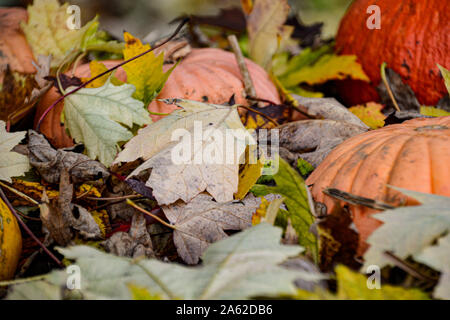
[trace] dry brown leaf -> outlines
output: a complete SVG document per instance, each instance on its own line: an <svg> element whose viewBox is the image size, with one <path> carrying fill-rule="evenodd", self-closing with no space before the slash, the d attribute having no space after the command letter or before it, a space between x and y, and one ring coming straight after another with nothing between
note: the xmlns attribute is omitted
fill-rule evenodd
<svg viewBox="0 0 450 320"><path fill-rule="evenodd" d="M297 163L297 159L301 158L309 162L316 168L333 148L352 136L366 132L366 128L361 126L342 121L326 120L304 120L289 123L279 126L280 155L290 163Z"/></svg>
<svg viewBox="0 0 450 320"><path fill-rule="evenodd" d="M39 134L33 130L28 131L29 141L28 145L30 164L35 167L44 179L50 183L59 183L60 178L60 174L64 169L69 170L73 183L97 180L101 178L105 179L110 176L108 170L100 163L91 159L85 155L61 149L54 150L42 134Z"/></svg>
<svg viewBox="0 0 450 320"><path fill-rule="evenodd" d="M220 204L213 200L208 194L202 193L198 195L187 204L181 201L169 206L163 206L162 208L166 216L172 224L176 228L173 235L179 256L188 264L196 264L202 254L210 244L227 237L227 234L223 230L240 230L245 229L251 226L252 216L261 203L260 199L255 197L251 194L242 201L225 203Z"/></svg>

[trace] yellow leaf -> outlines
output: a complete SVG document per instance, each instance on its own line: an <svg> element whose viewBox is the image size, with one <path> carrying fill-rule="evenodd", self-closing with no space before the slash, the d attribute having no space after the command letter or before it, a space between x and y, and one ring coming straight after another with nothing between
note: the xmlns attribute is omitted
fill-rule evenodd
<svg viewBox="0 0 450 320"><path fill-rule="evenodd" d="M382 110L384 106L374 102L370 102L365 105L360 105L349 108L349 110L368 126L372 129L375 129L383 127L385 123L384 121L386 116L382 114L381 110Z"/></svg>
<svg viewBox="0 0 450 320"><path fill-rule="evenodd" d="M145 105L149 104L159 93L162 89L165 83L175 66L165 73L164 73L163 68L164 58L163 53L157 56L152 52L150 52L139 58L122 66L127 75L127 82L134 85L136 89L133 97L144 102ZM144 45L139 39L134 37L129 32L124 32L125 48L123 52L125 61L150 49L150 45L146 44Z"/></svg>
<svg viewBox="0 0 450 320"><path fill-rule="evenodd" d="M235 198L242 200L257 181L261 175L264 164L260 159L254 164L246 163L244 167L239 174L239 179L238 190L235 195Z"/></svg>
<svg viewBox="0 0 450 320"><path fill-rule="evenodd" d="M353 55L342 55L340 56L332 54L324 54L317 62L312 65L306 66L300 69L290 73L281 79L285 87L293 87L303 83L311 85L321 84L330 80L340 80L348 78L369 82L370 81L368 77L365 73L361 65L357 61L357 57Z"/></svg>
<svg viewBox="0 0 450 320"><path fill-rule="evenodd" d="M82 82L85 82L91 79L108 70L108 69L103 63L93 60L95 61L91 61L89 65L91 73L91 77L87 78L81 78ZM91 83L86 86L86 88L97 88L103 86L111 74L107 74L95 80ZM112 75L111 79L111 83L117 86L118 86L124 83Z"/></svg>
<svg viewBox="0 0 450 320"><path fill-rule="evenodd" d="M449 93L450 95L450 71L445 68L442 66L438 64L438 66L442 75L444 79L444 82Z"/></svg>
<svg viewBox="0 0 450 320"><path fill-rule="evenodd" d="M20 256L22 247L22 239L20 230L16 219L1 198L0 200L0 281L10 279L14 276Z"/></svg>
<svg viewBox="0 0 450 320"><path fill-rule="evenodd" d="M248 15L250 14L253 8L253 0L241 0L241 6L245 14Z"/></svg>
<svg viewBox="0 0 450 320"><path fill-rule="evenodd" d="M162 296L158 294L154 294L150 293L148 289L143 287L132 284L127 284L128 288L132 296L133 301L134 300L162 300Z"/></svg>
<svg viewBox="0 0 450 320"><path fill-rule="evenodd" d="M445 110L436 108L437 107L421 106L420 108L420 112L422 115L436 117L450 116L450 112L449 112Z"/></svg>

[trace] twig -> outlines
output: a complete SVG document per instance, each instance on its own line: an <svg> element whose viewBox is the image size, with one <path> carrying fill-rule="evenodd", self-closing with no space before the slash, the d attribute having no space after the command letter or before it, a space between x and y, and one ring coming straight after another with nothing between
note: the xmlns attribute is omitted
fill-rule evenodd
<svg viewBox="0 0 450 320"><path fill-rule="evenodd" d="M245 61L245 59L238 43L237 37L234 35L229 35L227 38L231 46L236 58L240 72L243 78L245 94L247 95L245 96L256 97L256 91ZM260 104L262 103L258 103L258 106L261 107Z"/></svg>
<svg viewBox="0 0 450 320"><path fill-rule="evenodd" d="M35 205L39 205L39 202L38 202L27 195L19 191L12 187L7 185L0 181L0 186L1 186L5 188L14 193L20 197L26 200Z"/></svg>
<svg viewBox="0 0 450 320"><path fill-rule="evenodd" d="M437 279L434 279L426 275L415 269L412 265L401 259L395 255L391 252L385 250L384 254L386 257L398 267L419 280L431 282L436 282Z"/></svg>
<svg viewBox="0 0 450 320"><path fill-rule="evenodd" d="M92 200L106 201L117 200L123 200L142 197L142 195L134 194L130 194L132 195L128 195L113 197L89 197L85 197L85 199Z"/></svg>
<svg viewBox="0 0 450 320"><path fill-rule="evenodd" d="M28 234L33 238L44 251L48 254L50 258L56 262L60 267L64 266L60 260L51 252L49 250L34 234L22 220L7 198L2 189L1 187L0 189L0 196L11 212L15 217L19 223L27 233Z"/></svg>
<svg viewBox="0 0 450 320"><path fill-rule="evenodd" d="M174 230L178 229L176 227L166 222L157 216L150 212L140 207L131 200L127 198L126 203L141 212L153 218L165 226Z"/></svg>
<svg viewBox="0 0 450 320"><path fill-rule="evenodd" d="M164 45L171 40L178 34L181 29L189 20L189 18L185 18L179 25L172 35L165 40L161 43L151 48L140 54L122 62L115 66L105 71L85 82L76 88L66 93L56 100L53 104L49 106L41 116L36 126L36 131L40 133L40 126L43 120L46 116L58 103L62 101L68 96L78 91L94 81L99 78L113 71L130 62L135 60L148 53Z"/></svg>
<svg viewBox="0 0 450 320"><path fill-rule="evenodd" d="M250 107L242 105L237 105L238 108L243 108L247 110L255 113L265 118L276 125L277 126L279 126L279 124L276 120L261 112Z"/></svg>
<svg viewBox="0 0 450 320"><path fill-rule="evenodd" d="M387 65L386 62L383 62L382 66L381 64L381 77L384 84L393 103L396 110L399 111L400 111L400 109L394 96L387 79L385 69Z"/></svg>
<svg viewBox="0 0 450 320"><path fill-rule="evenodd" d="M28 219L34 221L41 221L41 219L40 218L30 217L24 214L18 210L16 209L17 214L26 219Z"/></svg>
<svg viewBox="0 0 450 320"><path fill-rule="evenodd" d="M323 192L328 195L332 197L349 203L355 205L361 205L370 208L378 210L386 210L395 209L396 207L376 200L359 196L349 193L333 188L326 188Z"/></svg>

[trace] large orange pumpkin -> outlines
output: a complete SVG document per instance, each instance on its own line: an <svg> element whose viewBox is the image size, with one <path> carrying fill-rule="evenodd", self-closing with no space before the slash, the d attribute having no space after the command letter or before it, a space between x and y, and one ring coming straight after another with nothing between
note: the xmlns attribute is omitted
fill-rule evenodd
<svg viewBox="0 0 450 320"><path fill-rule="evenodd" d="M306 181L307 185L312 185L311 192L315 200L326 205L329 213L345 204L325 195L322 191L327 187L334 188L360 196L378 200L393 205L409 205L418 204L412 199L408 198L399 192L387 187L391 185L415 191L450 196L450 116L430 119L414 119L401 124L391 125L378 130L372 131L350 138L331 152ZM359 254L363 253L367 248L366 240L373 230L380 226L381 222L370 216L378 211L363 206L349 205L350 211L355 225L360 234Z"/></svg>
<svg viewBox="0 0 450 320"><path fill-rule="evenodd" d="M36 70L32 64L33 58L34 60L33 54L20 27L20 21L27 21L28 17L26 10L21 8L0 8L0 66L9 65L11 70L23 73L34 73Z"/></svg>
<svg viewBox="0 0 450 320"><path fill-rule="evenodd" d="M207 49L195 49L174 69L157 99L180 98L209 102L215 104L227 103L234 93L236 103L246 105L248 104L245 97L242 79L234 54L220 49ZM60 125L60 118L64 103L59 103L46 117L41 124L41 131L50 141L54 146L59 148L73 145L72 139L66 134L64 127ZM280 99L276 88L262 67L247 59L247 66L251 75L258 98L265 99L280 105ZM52 88L38 104L35 123L43 113L59 96L56 89ZM148 107L150 111L158 113L170 113L178 107L154 100ZM75 77L90 77L90 71L88 63L76 68ZM121 67L115 75L122 81L126 81L126 75ZM121 61L102 61L109 69ZM152 115L154 121L160 120L161 116ZM166 71L173 65L164 65Z"/></svg>
<svg viewBox="0 0 450 320"><path fill-rule="evenodd" d="M450 12L448 8L448 1L436 0L405 0L401 1L383 0L355 0L342 20L336 39L336 49L343 54L353 54L357 56L365 71L371 80L371 84L354 80L346 80L338 83L339 90L342 97L347 104L352 105L379 100L378 94L375 88L380 82L380 67L383 61L400 76L412 88L421 104L428 105L435 105L447 92L438 68L437 63L447 68L450 68ZM369 17L367 10L370 5L379 5L381 16L381 29L369 29L366 24Z"/></svg>

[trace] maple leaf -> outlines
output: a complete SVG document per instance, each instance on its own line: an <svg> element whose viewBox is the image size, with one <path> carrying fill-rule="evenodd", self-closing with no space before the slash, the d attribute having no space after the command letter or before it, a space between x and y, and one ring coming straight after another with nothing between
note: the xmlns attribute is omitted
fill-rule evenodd
<svg viewBox="0 0 450 320"><path fill-rule="evenodd" d="M6 123L0 119L0 179L8 182L12 182L11 177L20 176L24 175L30 168L30 165L27 157L11 150L25 137L26 131L10 133L6 131Z"/></svg>
<svg viewBox="0 0 450 320"><path fill-rule="evenodd" d="M71 136L78 142L83 143L86 147L88 156L94 159L98 157L100 161L107 166L111 164L117 153L119 151L118 142L122 141L126 141L133 137L132 133L125 127L131 128L133 124L142 125L152 122L142 102L136 100L131 97L135 89L133 85L128 84L124 84L120 86L113 86L110 77L103 86L98 88L84 88L69 96L65 99L64 113L66 124ZM69 91L74 88L68 88Z"/></svg>
<svg viewBox="0 0 450 320"><path fill-rule="evenodd" d="M385 123L384 121L386 117L381 111L384 106L374 102L370 102L365 105L360 105L349 108L349 111L356 115L360 119L369 127L372 129L375 129L383 127Z"/></svg>
<svg viewBox="0 0 450 320"><path fill-rule="evenodd" d="M290 8L286 0L275 1L271 0L255 0L252 10L247 19L247 27L249 38L249 54L252 59L267 70L270 66L271 61L273 56L277 50L279 43L279 37L284 31L282 27L288 16Z"/></svg>
<svg viewBox="0 0 450 320"><path fill-rule="evenodd" d="M421 106L420 109L420 114L427 116L435 117L439 117L450 116L450 112L445 110L434 107L425 106Z"/></svg>
<svg viewBox="0 0 450 320"><path fill-rule="evenodd" d="M168 116L140 130L137 136L130 140L115 161L132 161L141 157L146 161L131 173L130 177L149 168L153 168L149 179L146 184L153 189L153 194L160 205L171 204L179 199L188 202L198 194L206 190L219 202L227 202L232 200L238 186L239 159L245 150L245 145L253 139L247 132L241 122L236 107L207 104L199 102L184 100L175 100L176 105L184 109L176 110ZM180 142L171 141L172 134L177 128L186 130L194 139L188 138L191 152L187 162L177 163L173 162L173 153L176 147L185 144L184 139ZM226 153L226 145L229 141L223 144L212 136L212 141L205 140L208 128L212 128L223 137L227 134L225 129L235 129L242 133L242 137L233 134L233 143L235 147L232 161L228 162L224 159L230 155ZM204 156L207 149L221 158L216 162L201 161L197 163L195 159ZM199 134L203 137L202 141L195 142L195 122L199 124Z"/></svg>
<svg viewBox="0 0 450 320"><path fill-rule="evenodd" d="M80 267L83 282L79 292L75 292L75 297L80 295L85 299L129 299L137 296L130 291L129 285L133 284L165 299L208 299L212 300L239 299L248 299L254 297L277 297L281 295L291 295L295 293L294 279L300 279L315 282L325 279L324 275L285 268L279 265L288 258L297 255L304 250L299 246L286 246L280 244L282 229L263 223L215 243L210 246L202 256L203 264L197 267L188 267L173 263L166 263L153 259L134 260L105 253L88 246L78 246L58 250L68 259L75 260L76 265ZM59 289L67 283L67 271L54 271L41 280L13 285L7 299L68 299L73 292Z"/></svg>
<svg viewBox="0 0 450 320"><path fill-rule="evenodd" d="M241 202L217 203L212 197L204 193L198 195L187 204L180 201L168 206L163 206L162 208L166 216L175 228L173 235L174 243L177 249L179 255L187 264L197 264L201 255L210 244L227 237L225 230L240 230L245 229L251 226L252 215L256 210L260 204L260 200L252 195L246 198Z"/></svg>
<svg viewBox="0 0 450 320"><path fill-rule="evenodd" d="M393 188L400 191L406 195L419 201L423 205L403 207L385 211L373 216L384 223L374 231L367 241L370 247L364 255L365 263L363 268L372 265L378 265L380 268L393 263L383 252L389 251L401 259L405 259L411 256L414 258L419 255L430 246L438 239L450 231L450 197L428 194L392 187Z"/></svg>
<svg viewBox="0 0 450 320"><path fill-rule="evenodd" d="M296 231L299 237L299 244L310 250L314 257L317 258L317 240L315 235L310 232L310 227L314 222L314 218L309 208L308 197L305 183L302 177L284 160L280 157L279 162L279 170L273 177L276 183L276 186L269 186L257 184L251 190L256 196L264 196L271 193L280 195L284 198L284 202L288 209L288 216L291 220L292 225Z"/></svg>
<svg viewBox="0 0 450 320"><path fill-rule="evenodd" d="M70 15L67 11L69 4L60 5L57 0L35 0L32 6L28 6L28 13L29 17L27 23L22 22L21 26L32 49L35 56L41 55L52 55L51 67L56 67L61 63L68 52L82 49L83 38L88 29L96 22L96 18L88 23L80 29L69 29L66 22L70 19Z"/></svg>
<svg viewBox="0 0 450 320"><path fill-rule="evenodd" d="M143 102L147 105L158 95L176 65L164 73L163 68L164 58L164 54L162 53L156 56L154 52L150 52L140 58L132 61L125 65L123 67L127 75L127 82L137 87L133 97ZM124 32L125 48L123 51L124 59L127 60L144 52L150 49L150 44L143 45L141 41L130 34L130 33Z"/></svg>

